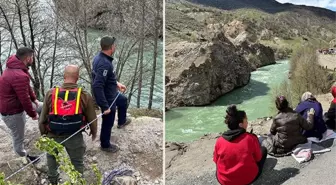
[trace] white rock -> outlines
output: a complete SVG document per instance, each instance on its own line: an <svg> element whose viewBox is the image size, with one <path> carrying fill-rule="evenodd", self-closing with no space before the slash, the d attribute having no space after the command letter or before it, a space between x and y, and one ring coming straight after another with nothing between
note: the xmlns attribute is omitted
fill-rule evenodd
<svg viewBox="0 0 336 185"><path fill-rule="evenodd" d="M42 179L41 182L42 185L44 185L46 183L46 179Z"/></svg>
<svg viewBox="0 0 336 185"><path fill-rule="evenodd" d="M116 176L115 181L118 181L113 183L111 184L113 185L121 185L119 184L124 185L136 185L136 181L133 177L127 176L120 176L122 177L117 177Z"/></svg>

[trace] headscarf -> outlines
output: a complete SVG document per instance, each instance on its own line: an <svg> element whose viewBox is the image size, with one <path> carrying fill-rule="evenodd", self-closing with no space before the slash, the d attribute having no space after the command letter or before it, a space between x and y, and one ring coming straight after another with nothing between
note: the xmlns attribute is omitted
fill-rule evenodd
<svg viewBox="0 0 336 185"><path fill-rule="evenodd" d="M311 92L307 92L303 93L303 94L301 98L301 102L311 99L309 100L315 100L315 98Z"/></svg>

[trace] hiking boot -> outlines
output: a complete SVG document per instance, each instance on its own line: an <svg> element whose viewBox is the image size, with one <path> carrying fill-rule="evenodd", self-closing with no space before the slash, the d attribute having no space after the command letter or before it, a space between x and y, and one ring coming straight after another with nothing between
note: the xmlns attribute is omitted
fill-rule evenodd
<svg viewBox="0 0 336 185"><path fill-rule="evenodd" d="M31 156L31 155L27 155L27 158L29 160L29 162L33 162L33 164L36 164L36 163L40 162L40 158L38 159L38 156ZM35 160L37 160L35 161ZM33 161L34 161L34 162Z"/></svg>
<svg viewBox="0 0 336 185"><path fill-rule="evenodd" d="M117 126L118 129L122 129L123 128L129 124L130 124L132 120L130 119L132 118L128 118L127 116L126 121L124 124L120 125Z"/></svg>
<svg viewBox="0 0 336 185"><path fill-rule="evenodd" d="M106 152L115 153L119 151L119 147L116 145L111 144L108 148L102 148L101 146L101 150Z"/></svg>

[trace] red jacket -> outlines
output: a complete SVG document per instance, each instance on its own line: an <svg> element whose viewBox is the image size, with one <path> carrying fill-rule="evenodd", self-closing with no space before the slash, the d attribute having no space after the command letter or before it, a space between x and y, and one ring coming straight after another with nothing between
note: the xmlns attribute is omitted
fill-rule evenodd
<svg viewBox="0 0 336 185"><path fill-rule="evenodd" d="M7 114L15 114L20 113L24 111L31 117L35 117L37 114L35 110L33 109L32 102L36 100L36 96L30 86L30 77L28 72L28 68L25 66L23 62L18 59L14 54L8 60L6 64L6 68L0 78L0 113Z"/></svg>
<svg viewBox="0 0 336 185"><path fill-rule="evenodd" d="M260 145L256 136L248 133L244 133L236 137L231 141L226 140L222 137L218 138L215 146L214 157L213 159L217 166L217 178L221 185L245 185L249 184L254 180L258 173L258 169L257 162L261 160L262 156Z"/></svg>

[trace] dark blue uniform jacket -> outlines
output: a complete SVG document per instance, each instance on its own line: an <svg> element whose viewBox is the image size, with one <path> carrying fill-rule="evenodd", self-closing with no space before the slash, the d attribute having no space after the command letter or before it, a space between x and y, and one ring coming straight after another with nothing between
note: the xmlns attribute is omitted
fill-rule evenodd
<svg viewBox="0 0 336 185"><path fill-rule="evenodd" d="M93 83L92 87L94 96L97 103L103 111L107 110L113 101L116 96L117 92L117 81L116 77L114 73L113 64L112 65L113 58L107 55L102 52L100 52L100 53L96 55L93 61L92 75Z"/></svg>

